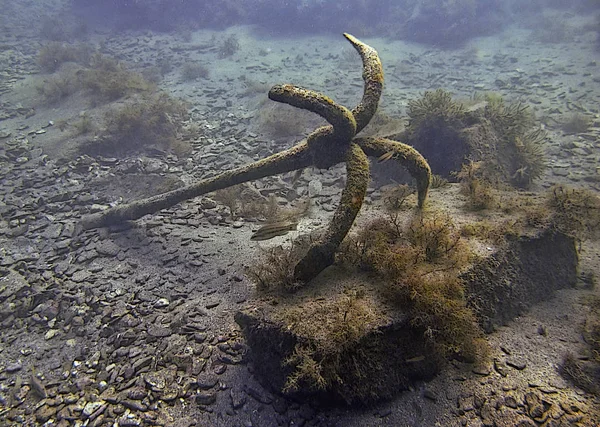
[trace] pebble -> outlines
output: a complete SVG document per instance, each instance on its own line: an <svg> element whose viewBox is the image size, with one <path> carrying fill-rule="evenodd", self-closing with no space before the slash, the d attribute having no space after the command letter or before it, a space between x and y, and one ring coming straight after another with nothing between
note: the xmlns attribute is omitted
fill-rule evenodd
<svg viewBox="0 0 600 427"><path fill-rule="evenodd" d="M197 404L206 406L211 405L216 402L217 397L216 393L213 393L201 392L197 394L196 393L195 400Z"/></svg>
<svg viewBox="0 0 600 427"><path fill-rule="evenodd" d="M85 416L89 418L93 413L104 405L104 401L97 401L95 402L89 402L85 404L82 411Z"/></svg>
<svg viewBox="0 0 600 427"><path fill-rule="evenodd" d="M17 362L11 363L6 366L4 370L8 373L14 373L20 371L23 367L22 363L19 361Z"/></svg>
<svg viewBox="0 0 600 427"><path fill-rule="evenodd" d="M527 364L525 360L518 358L511 357L506 360L506 365L518 370L524 370L527 366Z"/></svg>

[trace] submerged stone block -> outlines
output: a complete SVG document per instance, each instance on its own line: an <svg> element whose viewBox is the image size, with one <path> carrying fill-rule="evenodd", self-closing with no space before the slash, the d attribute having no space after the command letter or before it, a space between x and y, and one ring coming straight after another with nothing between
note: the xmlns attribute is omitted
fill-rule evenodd
<svg viewBox="0 0 600 427"><path fill-rule="evenodd" d="M392 397L418 380L429 380L443 368L445 361L420 329L414 325L408 313L404 313L383 297L376 279L364 273L350 276L340 268L332 266L307 287L273 305L273 300L257 300L236 315L235 320L241 326L250 349L254 372L264 385L275 391L301 398L312 397L350 404L367 404ZM531 234L508 238L505 243L477 261L461 277L465 285L466 299L486 333L521 314L534 303L551 298L555 290L575 285L578 259L574 239L551 230ZM347 301L348 288L361 289L360 310ZM305 322L311 326L298 333L297 322ZM322 335L327 327L330 333ZM344 343L344 333L349 339Z"/></svg>

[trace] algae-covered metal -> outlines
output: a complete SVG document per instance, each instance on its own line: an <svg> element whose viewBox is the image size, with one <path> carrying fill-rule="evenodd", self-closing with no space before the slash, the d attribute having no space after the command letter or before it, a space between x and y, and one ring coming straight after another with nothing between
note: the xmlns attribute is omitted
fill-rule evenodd
<svg viewBox="0 0 600 427"><path fill-rule="evenodd" d="M379 157L391 151L395 153L392 157L405 166L417 182L418 196L418 206L423 207L431 179L431 171L426 161L414 148L398 142L380 138L355 138L356 133L361 131L371 120L377 109L383 87L383 68L376 50L349 34L343 34L360 55L363 65L364 92L360 103L351 110L338 104L328 97L317 92L289 84L273 86L268 95L271 99L319 114L331 124L318 128L306 138L293 147L253 163L169 192L115 207L106 211L86 216L80 221L79 229L84 230L139 218L144 215L168 208L184 200L249 181L313 166L320 168L328 168L342 162L346 163L347 182L335 214L324 236L311 247L306 255L296 266L295 275L297 280L306 282L315 277L324 269L333 263L335 251L350 229L362 205L370 176L367 156Z"/></svg>

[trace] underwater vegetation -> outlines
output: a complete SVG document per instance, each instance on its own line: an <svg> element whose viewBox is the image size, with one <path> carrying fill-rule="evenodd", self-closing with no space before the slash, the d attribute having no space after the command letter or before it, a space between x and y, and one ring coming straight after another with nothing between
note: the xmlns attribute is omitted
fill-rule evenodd
<svg viewBox="0 0 600 427"><path fill-rule="evenodd" d="M155 85L149 82L139 73L129 70L120 62L107 56L97 53L92 56L90 63L90 67L79 72L79 80L83 89L87 91L95 103L104 103L114 101L133 93L153 92L156 88Z"/></svg>
<svg viewBox="0 0 600 427"><path fill-rule="evenodd" d="M186 62L181 69L181 77L183 81L192 81L209 78L210 73L208 68L204 65L199 63L193 62Z"/></svg>
<svg viewBox="0 0 600 427"><path fill-rule="evenodd" d="M381 197L383 201L383 206L387 211L394 212L408 208L407 201L409 197L415 194L416 190L412 187L406 184L397 184L399 185L392 184L381 188ZM432 184L431 188L434 188Z"/></svg>
<svg viewBox="0 0 600 427"><path fill-rule="evenodd" d="M290 307L281 313L280 321L291 326L295 333L302 336L309 336L313 338L310 342L296 344L293 353L284 361L284 365L288 366L294 370L288 377L282 391L287 395L307 386L309 390L323 390L330 389L332 385L341 381L339 372L350 368L343 365L341 356L344 352L351 351L368 332L381 323L381 319L377 316L376 302L369 298L359 289L346 289L342 294L336 297L308 307ZM306 317L321 320L318 322L305 322ZM360 366L352 368L360 374Z"/></svg>
<svg viewBox="0 0 600 427"><path fill-rule="evenodd" d="M219 58L226 58L232 56L240 50L240 44L238 38L235 34L231 34L231 35L224 39L218 44L217 49L218 54Z"/></svg>
<svg viewBox="0 0 600 427"><path fill-rule="evenodd" d="M43 47L38 54L38 64L43 71L53 73L38 86L38 91L46 103L55 104L75 93L81 91L85 91L92 105L102 104L117 100L135 93L151 93L156 91L156 85L145 79L143 75L129 69L122 63L112 58L94 51L87 45L66 45L59 43L52 43ZM69 67L62 67L63 64L74 64Z"/></svg>
<svg viewBox="0 0 600 427"><path fill-rule="evenodd" d="M552 227L567 235L574 237L577 241L594 240L600 238L600 198L590 190L571 188L559 185L552 188L548 191L547 204L550 211L550 217L548 221Z"/></svg>
<svg viewBox="0 0 600 427"><path fill-rule="evenodd" d="M315 119L314 115L304 111L297 111L297 109L286 106L275 106L270 103L260 102L257 112L257 125L258 129L263 135L276 140L282 140L292 138L296 138L306 132L306 129L317 125L320 121Z"/></svg>
<svg viewBox="0 0 600 427"><path fill-rule="evenodd" d="M41 70L46 73L52 73L58 70L64 63L73 62L85 66L89 66L94 50L89 44L67 44L59 42L52 42L43 46L38 53L37 58L37 63Z"/></svg>
<svg viewBox="0 0 600 427"><path fill-rule="evenodd" d="M37 93L41 96L43 103L50 105L54 105L58 104L70 96L76 93L79 89L78 85L72 83L77 82L76 70L65 70L58 74L45 79L36 88Z"/></svg>
<svg viewBox="0 0 600 427"><path fill-rule="evenodd" d="M570 353L565 354L559 369L562 376L569 380L575 385L585 391L596 395L600 394L600 298L596 296L585 302L589 310L583 328L583 337L589 348L589 356L581 359Z"/></svg>
<svg viewBox="0 0 600 427"><path fill-rule="evenodd" d="M41 70L51 74L36 88L46 104L58 104L77 92L81 93L92 106L127 99L124 105L112 107L105 113L102 127L95 126L92 117L88 114L81 115L75 122L61 121L61 128L71 128L71 136L85 135L97 130L96 138L86 142L82 148L84 152L111 156L150 149L166 150L181 156L191 151L191 147L182 137L191 137L198 130L184 124L189 117L187 105L163 92L157 90L156 84L150 81L141 74L129 69L122 62L94 51L88 44L72 45L61 43L50 43L41 48L38 55L38 64ZM156 68L156 74L161 72Z"/></svg>
<svg viewBox="0 0 600 427"><path fill-rule="evenodd" d="M446 178L458 176L464 162L474 161L478 166L481 181L485 180L494 185L503 182L516 187L526 188L542 176L546 168L544 149L546 134L543 130L535 128L535 122L529 107L520 103L505 103L502 98L494 94L479 95L467 103L454 100L449 92L442 89L427 91L421 99L411 100L408 106L409 123L406 133L406 141L423 153L428 159L432 167L432 171Z"/></svg>
<svg viewBox="0 0 600 427"><path fill-rule="evenodd" d="M292 291L302 286L294 276L294 268L310 248L311 242L309 238L299 238L292 241L291 246L288 247L280 245L261 249L260 261L246 267L246 273L251 280L256 284L257 292L262 293L270 292L278 293Z"/></svg>
<svg viewBox="0 0 600 427"><path fill-rule="evenodd" d="M584 133L588 130L592 123L592 119L588 116L580 113L574 113L568 117L563 120L561 124L561 128L565 133L570 134Z"/></svg>
<svg viewBox="0 0 600 427"><path fill-rule="evenodd" d="M497 203L497 199L495 195L493 186L483 172L483 161L475 162L471 160L462 165L461 170L455 174L461 185L461 192L469 197L468 208L475 211L488 209L493 207Z"/></svg>
<svg viewBox="0 0 600 427"><path fill-rule="evenodd" d="M105 131L101 137L88 143L84 150L94 152L115 154L120 153L137 152L150 148L174 151L179 155L184 154L192 148L181 142L181 135L185 132L184 121L188 119L188 106L182 101L175 99L164 93L158 93L140 99L110 110L105 114Z"/></svg>
<svg viewBox="0 0 600 427"><path fill-rule="evenodd" d="M311 237L305 236L296 240L288 247L272 247L263 252L262 261L253 266L250 276L256 283L259 294L280 301L273 319L299 338L292 351L283 361L283 367L289 374L282 389L283 393L336 390L347 403L357 399L369 401L384 398L378 385L369 386L360 380L372 369L377 370L377 358L371 360L363 353L355 354L355 364L348 363L348 356L358 346L365 348L382 346L377 341L378 327L390 324L392 318L401 317L417 341L424 342L425 348L413 349L418 353L404 362L422 370L421 364L443 364L443 360L456 358L465 361L482 363L487 359L489 350L475 315L467 305L460 273L470 262L472 257L458 229L447 214L439 211L427 211L415 215L407 221L392 214L368 222L345 239L336 257L337 274L367 278L363 286L374 287L375 293L366 291L358 284L348 285L342 292L305 302L288 301L290 292L299 290L293 279L293 267Z"/></svg>

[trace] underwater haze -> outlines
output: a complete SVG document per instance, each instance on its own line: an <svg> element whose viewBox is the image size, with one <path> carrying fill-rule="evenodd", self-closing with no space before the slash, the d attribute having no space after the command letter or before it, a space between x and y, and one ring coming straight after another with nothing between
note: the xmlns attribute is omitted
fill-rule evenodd
<svg viewBox="0 0 600 427"><path fill-rule="evenodd" d="M596 426L600 424L600 186L600 3L596 0L290 0L0 0L0 426L471 426Z"/></svg>

